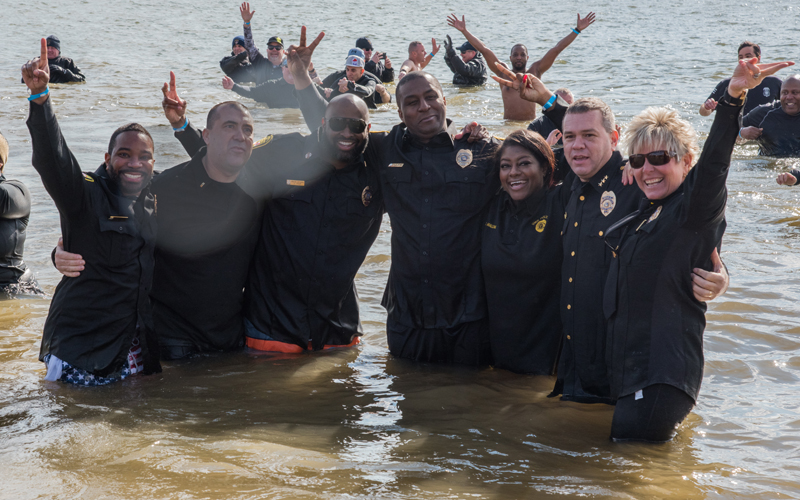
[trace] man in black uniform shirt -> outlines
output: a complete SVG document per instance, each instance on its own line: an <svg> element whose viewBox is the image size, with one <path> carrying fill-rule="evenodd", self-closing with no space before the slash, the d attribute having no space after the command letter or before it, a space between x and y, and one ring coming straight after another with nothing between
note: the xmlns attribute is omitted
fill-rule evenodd
<svg viewBox="0 0 800 500"><path fill-rule="evenodd" d="M394 72L391 61L385 54L374 51L371 41L367 37L363 37L356 40L355 47L364 51L365 71L373 75L384 83L391 83L394 79Z"/></svg>
<svg viewBox="0 0 800 500"><path fill-rule="evenodd" d="M768 104L778 99L781 87L781 80L773 76L767 76L758 86L748 91L742 115L745 116L757 107L764 104ZM700 106L699 113L703 116L709 116L714 110L718 100L724 96L727 91L730 80L730 77L721 81L715 88L707 100ZM761 53L760 46L752 42L745 41L740 44L738 51L738 60L750 60L756 57L760 63Z"/></svg>
<svg viewBox="0 0 800 500"><path fill-rule="evenodd" d="M32 162L59 211L65 247L88 256L91 263L78 279L64 278L56 288L44 328L40 357L48 366L47 380L61 380L84 385L99 385L119 380L132 373L160 371L152 336L152 319L147 295L151 285L155 236L154 199L148 188L154 164L152 139L145 129L136 123L118 128L112 135L104 163L92 174L83 174L62 135L49 99L48 83L49 77L46 42L41 39L41 57L28 62L22 69L23 79L31 91L29 116L27 122L33 146Z"/></svg>
<svg viewBox="0 0 800 500"><path fill-rule="evenodd" d="M740 137L745 140L757 140L760 146L760 154L776 156L800 156L800 75L793 75L786 78L782 83L780 91L780 101L760 106L743 117Z"/></svg>

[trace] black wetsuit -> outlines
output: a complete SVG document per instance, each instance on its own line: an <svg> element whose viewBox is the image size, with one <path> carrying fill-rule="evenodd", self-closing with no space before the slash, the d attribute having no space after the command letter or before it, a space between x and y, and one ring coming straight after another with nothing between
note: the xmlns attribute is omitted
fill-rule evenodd
<svg viewBox="0 0 800 500"><path fill-rule="evenodd" d="M562 339L562 330L560 314L560 295L562 248L561 225L566 200L564 194L569 197L569 190L560 185L550 190L542 189L516 204L504 190L494 197L486 216L482 234L481 265L485 282L494 366L520 373L553 375Z"/></svg>
<svg viewBox="0 0 800 500"><path fill-rule="evenodd" d="M63 277L55 290L45 324L39 359L43 361L46 354L52 354L75 367L103 377L117 373L127 364L127 355L137 331L144 358L144 373L160 371L148 296L151 286L153 267L153 252L156 234L154 197L146 187L137 199L121 196L102 165L92 174L83 174L63 137L48 98L42 106L31 101L27 124L31 134L33 154L32 162L59 211L65 250L82 255L86 263L85 268L77 278Z"/></svg>
<svg viewBox="0 0 800 500"><path fill-rule="evenodd" d="M245 43L251 65L251 72L255 79L255 84L260 84L268 81L282 79L283 75L282 70L282 65L275 65L266 57L261 53L255 45L253 40L251 26L244 26Z"/></svg>
<svg viewBox="0 0 800 500"><path fill-rule="evenodd" d="M27 188L20 180L8 180L0 173L0 300L5 296L21 293L41 293L32 272L28 269L23 260L24 245L26 237L26 230L30 216L31 196Z"/></svg>
<svg viewBox="0 0 800 500"><path fill-rule="evenodd" d="M378 78L380 82L387 83L393 82L394 78L394 68L386 68L384 60L380 60L377 64L371 60L365 62L365 71Z"/></svg>
<svg viewBox="0 0 800 500"><path fill-rule="evenodd" d="M454 85L473 86L483 85L487 80L487 64L480 53L476 53L475 57L465 64L460 57L456 54L455 50L451 48L445 55L445 61L449 69L454 73L453 82Z"/></svg>
<svg viewBox="0 0 800 500"><path fill-rule="evenodd" d="M251 87L235 84L232 90L238 94L266 104L271 108L275 109L280 108L298 108L299 105L294 94L294 85L288 83L281 75L281 79L267 81L255 86Z"/></svg>
<svg viewBox="0 0 800 500"><path fill-rule="evenodd" d="M780 98L780 93L782 82L779 78L772 76L767 76L758 86L748 91L742 116L746 116L750 112L759 106L764 104L768 104ZM708 98L713 99L718 102L726 93L730 81L730 77L721 81L714 89Z"/></svg>
<svg viewBox="0 0 800 500"><path fill-rule="evenodd" d="M742 127L754 126L763 129L761 136L756 139L760 146L760 154L775 156L800 156L800 114L790 115L784 112L779 101L773 103L760 106L749 113L742 119Z"/></svg>
<svg viewBox="0 0 800 500"><path fill-rule="evenodd" d="M618 250L610 268L603 298L605 317L608 321L607 362L612 398L622 398L652 386L663 384L683 391L694 402L698 398L704 367L703 344L706 304L695 299L692 290L691 269L712 267L710 256L725 232L726 181L733 149L738 133L741 107L718 103L714 122L698 161L675 192L660 200L641 199L638 210L607 231L606 240ZM663 429L653 429L651 436L628 431L612 434L612 438L663 441L685 415L675 422L667 422ZM614 411L632 412L631 407ZM646 394L642 405L650 405ZM621 420L631 420L626 414Z"/></svg>
<svg viewBox="0 0 800 500"><path fill-rule="evenodd" d="M198 351L225 351L242 347L244 338L243 313L243 292L258 234L260 212L254 199L245 193L238 184L216 182L209 177L203 165L206 149L202 148L190 161L167 170L155 177L151 187L156 200L158 228L152 294L153 316L162 354L165 359L179 358Z"/></svg>
<svg viewBox="0 0 800 500"><path fill-rule="evenodd" d="M247 50L235 55L231 51L231 55L224 57L220 62L220 67L224 73L238 84L252 82L256 82L256 76L254 75L252 65L249 60Z"/></svg>
<svg viewBox="0 0 800 500"><path fill-rule="evenodd" d="M64 83L85 82L85 77L73 60L59 55L59 56L53 59L48 59L50 74L50 78L49 83L55 84ZM24 79L20 81L24 84Z"/></svg>
<svg viewBox="0 0 800 500"><path fill-rule="evenodd" d="M376 85L381 82L373 75L365 71L360 78L356 82L348 81L348 89L346 93L351 93L363 99L369 108L376 108L376 104L373 97ZM329 88L333 90L330 96L327 100L329 101L335 97L343 94L339 89L338 83L342 78L346 78L346 69L327 76L322 83L322 88Z"/></svg>

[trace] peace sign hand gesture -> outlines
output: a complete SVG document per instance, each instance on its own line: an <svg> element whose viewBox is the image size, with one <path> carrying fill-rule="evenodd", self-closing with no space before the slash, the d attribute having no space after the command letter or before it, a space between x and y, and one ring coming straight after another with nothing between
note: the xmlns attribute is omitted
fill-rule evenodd
<svg viewBox="0 0 800 500"><path fill-rule="evenodd" d="M31 95L39 94L45 91L50 79L50 72L47 51L46 38L41 38L41 51L40 56L29 61L21 67L22 77L25 84L30 89ZM38 105L42 103L47 99L47 95L34 100Z"/></svg>
<svg viewBox="0 0 800 500"><path fill-rule="evenodd" d="M164 97L162 103L165 115L173 128L181 128L185 123L185 114L187 105L186 101L180 98L177 92L176 83L176 78L174 72L170 71L170 82L163 85L162 90Z"/></svg>

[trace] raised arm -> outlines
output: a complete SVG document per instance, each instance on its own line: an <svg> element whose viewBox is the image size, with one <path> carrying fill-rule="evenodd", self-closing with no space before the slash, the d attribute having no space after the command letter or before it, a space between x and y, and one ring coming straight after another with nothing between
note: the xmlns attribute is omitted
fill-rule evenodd
<svg viewBox="0 0 800 500"><path fill-rule="evenodd" d="M595 22L595 13L591 12L584 18L581 18L579 13L577 16L577 24L575 29L562 39L541 58L531 64L527 72L539 78L551 67L560 53L565 49L577 38L578 34Z"/></svg>
<svg viewBox="0 0 800 500"><path fill-rule="evenodd" d="M420 70L424 69L438 52L441 46L436 44L435 38L432 38L431 41L432 47L431 52L426 55L423 61L420 65ZM402 73L402 68L401 71Z"/></svg>
<svg viewBox="0 0 800 500"><path fill-rule="evenodd" d="M479 39L467 30L464 16L459 20L455 14L451 14L447 20L449 26L453 27L462 33L477 51L482 54L490 70L494 72L498 76L505 76L496 69L496 64L500 62L495 53L491 50Z"/></svg>
<svg viewBox="0 0 800 500"><path fill-rule="evenodd" d="M327 103L316 89L308 72L314 50L326 34L322 31L311 44L307 44L306 28L304 25L301 29L300 43L289 47L287 51L287 63L293 77L297 97L301 112L308 127L312 132L321 126L325 113Z"/></svg>
<svg viewBox="0 0 800 500"><path fill-rule="evenodd" d="M250 6L249 2L243 2L240 7L240 12L243 22L243 27L245 42L245 46L251 62L254 63L257 61L265 58L260 52L254 43L251 26L251 20L255 12L254 10L250 10Z"/></svg>
<svg viewBox="0 0 800 500"><path fill-rule="evenodd" d="M179 140L189 156L194 156L205 144L200 131L193 127L185 115L187 105L186 101L180 98L177 92L176 80L174 72L170 71L170 82L163 85L162 90L163 95L162 106L164 110L165 116L173 128L175 137Z"/></svg>

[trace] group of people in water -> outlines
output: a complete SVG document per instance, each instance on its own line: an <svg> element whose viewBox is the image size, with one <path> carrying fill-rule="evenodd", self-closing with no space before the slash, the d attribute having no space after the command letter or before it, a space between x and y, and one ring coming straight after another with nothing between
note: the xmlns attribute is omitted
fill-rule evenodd
<svg viewBox="0 0 800 500"><path fill-rule="evenodd" d="M615 404L612 439L666 442L696 402L702 378L706 302L725 292L729 279L718 253L725 229L726 181L734 145L756 129L780 148L789 146L783 123L798 115L800 77L790 76L776 89L772 75L792 62L761 63L759 46L746 41L740 48L738 65L701 107L701 114L716 116L701 153L694 129L671 108L647 108L629 123L621 136L611 108L599 98L573 98L568 89L549 90L539 79L559 54L596 19L592 12L540 59L531 64L524 44L512 47L510 69L453 14L447 22L466 36L457 59L450 37L444 45L455 84L484 84L488 68L496 75L509 119L534 120L537 104L543 112L530 126L547 132L519 129L501 140L473 121L459 131L447 117L447 104L439 80L423 70L439 50L434 39L429 54L419 41L409 44L409 58L400 68L394 96L401 122L387 132L371 131L370 109L387 100L377 88L394 79L391 61L361 37L347 56L345 70L320 80L311 61L324 33L308 43L304 26L298 44L285 48L282 36L270 37L265 58L252 41L250 5L241 4L245 36L234 38L232 54L221 61L225 86L245 96L264 96L270 107L299 107L311 132L257 137L251 112L237 99L212 106L203 131L190 122L173 73L162 89L164 114L191 160L156 174L153 138L135 122L114 130L99 168L84 174L62 135L49 95L54 75L50 38L41 40L41 55L22 66L22 79L30 90L29 128L33 152L32 162L60 214L63 240L54 251L54 263L65 276L54 291L39 354L47 369L46 380L101 386L138 373L159 373L160 361L245 348L267 352L302 353L355 346L362 336L355 276L377 236L385 212L391 217L391 268L382 304L387 310L386 338L392 356L423 362L497 367L525 374L557 375L553 395L572 402ZM20 242L15 254L20 260L27 213L9 240ZM796 184L800 172L778 177L783 184ZM0 146L0 169L8 155ZM766 102L754 108L754 95Z"/></svg>

